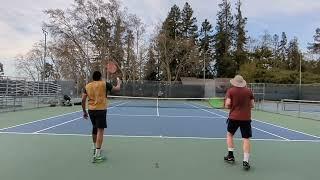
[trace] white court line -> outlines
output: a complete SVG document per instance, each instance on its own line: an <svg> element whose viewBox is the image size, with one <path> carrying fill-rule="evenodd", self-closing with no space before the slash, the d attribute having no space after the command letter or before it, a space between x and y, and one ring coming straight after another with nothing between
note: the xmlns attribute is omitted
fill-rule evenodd
<svg viewBox="0 0 320 180"><path fill-rule="evenodd" d="M253 126L251 127L253 128L264 133L274 136L280 138L284 140L288 140L287 141L291 139L286 138L281 136L267 131L257 128ZM221 116L225 118L229 118L228 117L220 115ZM199 108L199 109L204 110L204 109ZM210 111L205 110L205 111L210 112ZM221 111L225 113L227 112ZM196 107L198 106L193 106ZM216 114L215 112L214 114Z"/></svg>
<svg viewBox="0 0 320 180"><path fill-rule="evenodd" d="M287 141L291 140L286 138L285 138L281 136L277 135L273 133L271 133L267 131L257 128L253 126L252 127L252 128L257 130L268 134L282 139Z"/></svg>
<svg viewBox="0 0 320 180"><path fill-rule="evenodd" d="M53 126L51 126L47 128L34 132L32 133L36 133L34 134L38 133L51 129L65 124L76 121L80 119L82 119L82 117L77 118L73 119L72 120L61 123Z"/></svg>
<svg viewBox="0 0 320 180"><path fill-rule="evenodd" d="M119 104L115 105L116 106L109 107L107 108L108 110L122 105L129 103L129 101Z"/></svg>
<svg viewBox="0 0 320 180"><path fill-rule="evenodd" d="M255 119L252 120L255 121L265 124L273 126L279 128L290 131L302 134L308 136L313 137L319 139L320 139L320 137L318 136L317 136L310 134L306 133L296 130L291 129L286 127L281 126L266 122ZM222 111L224 110L214 109L225 113L228 113L224 111Z"/></svg>
<svg viewBox="0 0 320 180"><path fill-rule="evenodd" d="M82 112L82 109L81 111L77 111L64 114L50 117L48 118L38 120L29 122L16 125L0 129L0 131L1 131L13 128L22 126L31 124L39 122L48 120L53 119L59 117L70 115L70 114ZM125 103L118 104L115 106L113 106L106 109L111 109L118 106L128 103L129 102L123 102Z"/></svg>
<svg viewBox="0 0 320 180"><path fill-rule="evenodd" d="M186 104L190 106L195 107L203 111L216 115L223 118L227 118L226 117L218 114L204 109L191 104L185 103Z"/></svg>
<svg viewBox="0 0 320 180"><path fill-rule="evenodd" d="M159 103L157 98L157 115L159 118Z"/></svg>
<svg viewBox="0 0 320 180"><path fill-rule="evenodd" d="M51 129L65 124L78 120L82 118L83 117L78 117L80 118L76 118L62 123L52 126L49 127L35 132L33 133L38 133ZM118 104L115 106L107 108L107 109L111 109L116 107L119 106L123 105L124 104L129 103L127 102L123 102L125 103Z"/></svg>
<svg viewBox="0 0 320 180"><path fill-rule="evenodd" d="M104 135L105 137L124 138L146 138L165 139L181 139L200 140L226 140L226 138L216 138L196 137L179 137L159 136L137 136L119 135ZM5 134L24 135L37 135L56 136L66 136L85 137L91 137L91 135L87 134L66 134L46 133L28 133L10 132L0 132L0 134ZM260 141L287 142L311 142L320 143L320 140L292 140L274 139L250 139L253 141ZM241 138L235 138L233 139L241 141L243 139Z"/></svg>
<svg viewBox="0 0 320 180"><path fill-rule="evenodd" d="M196 118L211 119L218 119L222 117L206 116L180 116L162 115L158 116L154 115L133 115L117 114L108 114L108 116L115 116L130 117L160 117L175 118Z"/></svg>
<svg viewBox="0 0 320 180"><path fill-rule="evenodd" d="M68 113L60 115L54 116L47 118L34 121L25 123L12 126L5 128L0 129L0 131L9 129L22 126L25 125L32 124L34 123L43 121L48 120L55 118L64 116L69 115L74 113L78 113L82 111L76 111L74 112Z"/></svg>
<svg viewBox="0 0 320 180"><path fill-rule="evenodd" d="M286 127L281 126L266 122L255 119L251 119L254 121L260 122L261 123L266 124L279 128L290 131L297 133L298 133L308 136L313 137L319 139L320 139L320 137L318 136L317 136L307 133L296 130L291 129ZM219 109L214 109L214 110L222 112L226 114L227 114L227 112ZM205 105L200 105L199 103L199 106L203 106Z"/></svg>

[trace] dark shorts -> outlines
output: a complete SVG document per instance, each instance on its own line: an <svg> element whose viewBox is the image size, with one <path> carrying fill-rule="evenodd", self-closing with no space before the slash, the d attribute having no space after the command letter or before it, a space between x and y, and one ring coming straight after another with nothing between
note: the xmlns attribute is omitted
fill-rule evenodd
<svg viewBox="0 0 320 180"><path fill-rule="evenodd" d="M252 133L251 120L245 121L241 121L229 119L227 121L228 126L227 128L228 132L234 135L238 129L240 127L242 138L246 138L247 139L252 137Z"/></svg>
<svg viewBox="0 0 320 180"><path fill-rule="evenodd" d="M93 127L93 128L97 128L102 129L107 128L106 116L107 112L106 110L90 110L88 111Z"/></svg>

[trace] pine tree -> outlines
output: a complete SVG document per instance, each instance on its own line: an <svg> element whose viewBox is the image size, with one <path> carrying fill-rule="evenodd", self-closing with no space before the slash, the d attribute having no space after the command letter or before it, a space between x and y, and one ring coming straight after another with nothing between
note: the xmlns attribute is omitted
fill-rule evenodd
<svg viewBox="0 0 320 180"><path fill-rule="evenodd" d="M308 48L310 50L311 50L312 53L320 55L320 28L317 28L316 30L316 34L314 36L314 43L311 43Z"/></svg>
<svg viewBox="0 0 320 180"><path fill-rule="evenodd" d="M162 33L164 33L169 37L167 38L175 39L176 41L177 37L180 37L181 35L180 28L181 30L181 13L180 8L176 5L174 5L169 12L167 17L162 26Z"/></svg>
<svg viewBox="0 0 320 180"><path fill-rule="evenodd" d="M3 76L4 74L4 70L3 65L0 61L0 76Z"/></svg>
<svg viewBox="0 0 320 180"><path fill-rule="evenodd" d="M279 44L280 44L279 40L279 36L276 34L275 33L272 40L273 50L272 48L273 60L272 67L275 67L276 68L281 66L281 62L279 54Z"/></svg>
<svg viewBox="0 0 320 180"><path fill-rule="evenodd" d="M145 78L143 79L148 80L155 81L159 79L157 78L158 72L157 73L158 68L158 64L157 64L155 55L153 46L151 43L148 49L147 59L148 59L146 64L145 67Z"/></svg>
<svg viewBox="0 0 320 180"><path fill-rule="evenodd" d="M247 56L247 52L245 48L246 44L247 44L247 40L245 26L246 26L247 18L243 18L242 14L241 7L242 4L240 0L237 1L236 6L237 13L235 16L235 26L234 24L235 30L235 34L234 32L235 38L235 46L236 50L235 51L234 58L236 62L236 67L237 71L239 70L240 66L246 62L248 58Z"/></svg>
<svg viewBox="0 0 320 180"><path fill-rule="evenodd" d="M289 42L288 51L288 56L287 54L288 59L287 61L288 69L291 70L295 70L299 71L300 67L300 60L301 56L299 48L298 40L295 36L295 38Z"/></svg>
<svg viewBox="0 0 320 180"><path fill-rule="evenodd" d="M217 21L216 29L216 33L214 36L215 46L214 44L215 54L214 56L215 60L215 68L217 77L232 77L235 75L236 71L231 55L232 39L233 21L233 17L231 13L231 6L229 1L227 0L222 0L222 3L218 4L220 9L217 15L218 16Z"/></svg>
<svg viewBox="0 0 320 180"><path fill-rule="evenodd" d="M287 37L285 32L282 32L281 38L279 46L279 53L281 64L285 64L286 63L287 51Z"/></svg>
<svg viewBox="0 0 320 180"><path fill-rule="evenodd" d="M193 16L193 10L189 4L190 3L185 3L184 7L181 14L181 25L180 30L182 34L183 37L188 38L196 38L197 36L197 32L198 28L196 24L197 22L196 18L194 17Z"/></svg>
<svg viewBox="0 0 320 180"><path fill-rule="evenodd" d="M200 57L203 62L202 64L203 64L205 69L201 69L205 72L204 76L208 77L209 75L212 79L213 74L212 69L213 68L209 65L212 63L213 59L213 32L212 28L213 28L209 21L206 18L205 20L202 24L202 26L200 32L199 46L200 50Z"/></svg>

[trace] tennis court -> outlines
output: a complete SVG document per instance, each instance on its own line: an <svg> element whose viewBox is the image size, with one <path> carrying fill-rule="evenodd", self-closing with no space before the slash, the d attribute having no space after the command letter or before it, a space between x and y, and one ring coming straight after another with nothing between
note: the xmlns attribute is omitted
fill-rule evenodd
<svg viewBox="0 0 320 180"><path fill-rule="evenodd" d="M318 179L317 167L320 159L318 155L320 148L320 133L314 133L319 127L319 122L304 120L273 114L273 118L268 113L260 112L254 114L256 119L252 122L253 128L252 168L249 173L242 170L242 149L240 139L236 141L236 165L226 164L223 160L226 150L225 140L227 111L209 108L207 104L202 102L186 101L163 102L157 99L149 100L130 100L122 99L112 101L108 110L108 127L103 152L107 157L107 162L100 164L91 164L91 140L90 136L91 128L90 121L84 121L79 107L62 108L64 107L46 108L27 111L6 113L1 117L0 135L1 147L1 179L80 179L99 178L122 179L221 179L273 179ZM282 122L274 123L277 119L283 120Z"/></svg>

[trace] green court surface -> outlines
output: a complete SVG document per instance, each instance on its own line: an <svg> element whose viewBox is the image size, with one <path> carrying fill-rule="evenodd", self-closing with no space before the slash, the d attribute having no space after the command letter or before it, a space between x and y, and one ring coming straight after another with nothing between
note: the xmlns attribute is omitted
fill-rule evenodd
<svg viewBox="0 0 320 180"><path fill-rule="evenodd" d="M0 180L33 180L40 179L53 180L64 179L77 180L100 179L124 180L128 179L133 180L151 179L202 180L217 179L260 180L280 179L287 180L318 180L320 176L318 172L320 159L320 142L260 141L256 140L252 141L251 165L252 169L247 172L242 169L242 155L241 141L236 140L236 164L231 165L224 162L223 157L226 152L225 139L181 139L153 137L106 137L104 145L104 153L107 157L107 161L100 164L91 164L91 140L90 136L73 135L13 134L2 133L0 137ZM55 107L16 112L0 113L0 128L7 127L74 111L79 111L81 107ZM319 136L320 122L302 119L263 112L254 112L254 118L293 129Z"/></svg>
<svg viewBox="0 0 320 180"><path fill-rule="evenodd" d="M35 109L12 112L10 112L0 113L0 129L12 126L19 124L30 122L41 119L48 118L59 115L76 111L81 111L80 106L73 106L71 107L47 107Z"/></svg>
<svg viewBox="0 0 320 180"><path fill-rule="evenodd" d="M179 179L183 180L202 179L240 179L238 180L271 179L300 180L302 179L315 180L319 178L317 171L320 159L318 155L320 149L320 145L315 143L287 142L265 142L257 141L253 142L252 163L252 169L248 172L241 170L241 156L238 149L236 156L239 159L235 165L226 164L222 159L225 152L225 142L222 140L185 140L163 139L137 138L107 138L105 143L107 159L106 163L98 164L90 164L90 146L89 137L32 135L0 135L1 148L0 153L1 166L0 173L1 179L11 180L20 179L28 180L41 179L51 180L64 179L76 179L81 180L102 178L111 179ZM238 147L241 145L237 142Z"/></svg>

